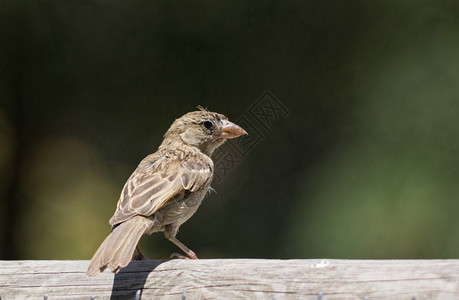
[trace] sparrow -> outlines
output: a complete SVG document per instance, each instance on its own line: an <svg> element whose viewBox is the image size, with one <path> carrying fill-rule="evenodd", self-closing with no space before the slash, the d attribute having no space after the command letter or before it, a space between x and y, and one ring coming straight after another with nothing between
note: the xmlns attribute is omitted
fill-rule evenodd
<svg viewBox="0 0 459 300"><path fill-rule="evenodd" d="M145 258L137 245L142 235L157 232L164 232L165 237L181 249L187 256L173 254L174 257L196 259L196 254L176 238L179 227L191 217L197 210L209 189L213 178L214 166L211 156L215 149L222 145L228 139L235 138L248 133L243 128L231 122L224 115L208 111L198 105L199 111L190 112L175 120L165 134L164 139L156 152L144 158L126 182L120 196L115 213L109 221L111 228L111 232L102 243L90 261L86 274L94 277L108 268L115 273L130 263L136 249L140 258Z"/></svg>

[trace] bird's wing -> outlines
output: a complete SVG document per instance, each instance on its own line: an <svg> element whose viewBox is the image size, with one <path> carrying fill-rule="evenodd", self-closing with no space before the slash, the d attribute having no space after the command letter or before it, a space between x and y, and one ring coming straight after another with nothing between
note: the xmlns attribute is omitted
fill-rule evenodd
<svg viewBox="0 0 459 300"><path fill-rule="evenodd" d="M151 155L145 159L127 181L122 192L118 203L116 212L110 220L110 225L115 225L124 221L136 215L150 216L172 199L186 191L194 192L204 188L209 184L212 178L213 170L212 161L209 159L199 163L191 160L181 160L173 156L163 156Z"/></svg>

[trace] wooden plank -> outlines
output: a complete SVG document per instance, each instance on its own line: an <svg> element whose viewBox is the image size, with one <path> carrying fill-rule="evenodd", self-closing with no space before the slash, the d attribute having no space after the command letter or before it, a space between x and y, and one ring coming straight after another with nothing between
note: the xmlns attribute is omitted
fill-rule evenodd
<svg viewBox="0 0 459 300"><path fill-rule="evenodd" d="M459 260L320 260L316 259L298 260L225 259L195 260L134 261L119 273L115 275L107 271L94 278L89 278L84 274L89 261L0 261L0 287L1 299L42 299L46 293L49 299L88 299L92 296L96 299L135 299L136 291L141 290L141 299L238 299L364 299L414 299L459 299Z"/></svg>

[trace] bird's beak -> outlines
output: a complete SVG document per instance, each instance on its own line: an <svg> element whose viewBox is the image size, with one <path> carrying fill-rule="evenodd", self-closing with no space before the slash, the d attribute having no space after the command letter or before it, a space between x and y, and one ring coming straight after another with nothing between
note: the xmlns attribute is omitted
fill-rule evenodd
<svg viewBox="0 0 459 300"><path fill-rule="evenodd" d="M245 134L247 134L247 132L241 127L227 120L223 120L223 126L221 130L221 133L222 137L227 138L235 138Z"/></svg>

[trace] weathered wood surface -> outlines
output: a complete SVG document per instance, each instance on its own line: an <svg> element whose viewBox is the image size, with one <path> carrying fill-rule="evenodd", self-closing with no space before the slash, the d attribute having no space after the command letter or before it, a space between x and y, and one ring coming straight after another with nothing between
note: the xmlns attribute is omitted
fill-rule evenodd
<svg viewBox="0 0 459 300"><path fill-rule="evenodd" d="M414 299L459 299L459 260L321 260L317 259L301 260L220 259L203 260L134 261L118 274L114 275L108 271L94 278L89 278L84 274L89 261L0 261L0 287L1 299L42 299L46 293L49 299L88 299L92 296L96 299L135 299L136 291L141 290L141 299L324 299Z"/></svg>

